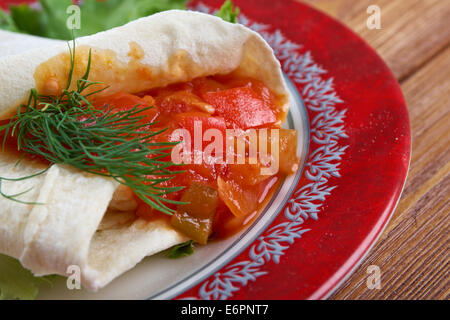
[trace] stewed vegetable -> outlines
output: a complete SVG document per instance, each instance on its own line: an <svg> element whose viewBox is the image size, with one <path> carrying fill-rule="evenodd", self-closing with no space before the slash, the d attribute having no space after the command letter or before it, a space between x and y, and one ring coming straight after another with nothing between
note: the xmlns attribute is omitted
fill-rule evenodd
<svg viewBox="0 0 450 320"><path fill-rule="evenodd" d="M213 231L212 227L218 204L218 191L200 183L194 182L191 185L183 195L181 199L182 202L186 202L186 204L178 204L176 212L171 219L171 224L177 229L181 231L189 237L201 244L206 244L209 237Z"/></svg>

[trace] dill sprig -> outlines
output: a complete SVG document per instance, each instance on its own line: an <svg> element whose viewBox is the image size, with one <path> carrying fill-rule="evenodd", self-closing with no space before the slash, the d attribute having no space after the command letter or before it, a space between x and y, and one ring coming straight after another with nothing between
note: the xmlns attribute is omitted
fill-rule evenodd
<svg viewBox="0 0 450 320"><path fill-rule="evenodd" d="M176 164L165 160L170 155L170 151L176 142L152 142L154 137L166 130L148 130L154 123L142 123L145 117L141 113L153 107L141 107L137 105L130 109L118 111L107 106L98 110L89 102L88 97L106 89L104 88L86 93L86 89L102 83L88 80L91 66L91 52L90 52L86 71L83 77L76 81L76 89L70 90L75 62L75 41L70 49L71 66L66 87L59 96L40 95L36 89L32 89L27 103L19 107L17 112L6 125L0 127L0 132L4 132L3 149L8 136L16 137L18 149L26 153L38 156L54 164L67 164L86 172L113 178L118 182L131 188L138 197L152 207L167 214L172 214L173 210L166 206L167 202L177 204L181 202L166 199L165 195L183 189L183 187L165 187L160 184L171 179L180 172L170 170ZM0 188L0 195L12 200L22 202L15 198L23 193L8 196L2 193ZM36 176L36 175L20 178L20 180Z"/></svg>

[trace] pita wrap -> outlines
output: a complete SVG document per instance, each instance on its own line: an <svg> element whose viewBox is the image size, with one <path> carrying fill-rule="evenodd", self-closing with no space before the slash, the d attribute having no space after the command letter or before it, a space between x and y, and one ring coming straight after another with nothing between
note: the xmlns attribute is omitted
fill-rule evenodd
<svg viewBox="0 0 450 320"><path fill-rule="evenodd" d="M69 266L78 265L82 273L82 284L88 289L95 291L106 285L116 277L133 267L146 256L151 255L188 240L164 221L143 221L129 214L116 215L110 212L111 203L120 198L123 192L117 183L107 178L85 173L64 165L53 165L46 173L24 181L2 181L2 191L6 194L16 194L32 188L19 199L40 204L25 205L0 197L0 252L16 258L36 275L60 274L65 276ZM92 49L92 64L89 80L104 82L110 86L101 94L108 95L122 91L133 93L205 76L230 73L263 81L276 96L280 122L284 121L288 108L288 95L279 64L271 49L259 35L242 25L228 23L214 16L195 12L174 10L164 12L134 21L124 26L76 40L76 49L74 79L81 78L86 70L89 53ZM8 119L27 98L31 88L37 88L40 93L51 94L65 88L70 68L70 54L66 43L50 41L34 45L39 49L31 49L19 54L13 50L0 59L0 119ZM0 177L19 178L46 169L41 163L25 160L16 165L18 155L2 151L0 155ZM5 35L0 33L0 42Z"/></svg>

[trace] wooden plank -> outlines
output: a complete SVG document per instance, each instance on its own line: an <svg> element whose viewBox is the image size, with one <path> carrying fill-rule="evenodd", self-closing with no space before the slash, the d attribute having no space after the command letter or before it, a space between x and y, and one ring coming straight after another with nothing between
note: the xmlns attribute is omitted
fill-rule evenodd
<svg viewBox="0 0 450 320"><path fill-rule="evenodd" d="M306 0L305 2L335 17L356 32L370 44L381 56L392 70L396 77L400 80L405 78L411 74L430 59L444 49L450 42L450 28L448 24L450 20L450 1L444 0L380 0L376 1L362 0ZM369 16L366 10L371 3L379 6L381 10L381 30L369 30L366 23Z"/></svg>
<svg viewBox="0 0 450 320"><path fill-rule="evenodd" d="M352 276L331 298L336 299L447 299L449 293L448 273L449 261L448 252L448 241L447 237L449 230L448 213L448 200L450 177L448 173L445 178L431 189L417 202L417 206L403 213L404 218L381 239L360 268ZM381 270L381 290L369 290L366 285L367 274L366 270L369 265L378 265Z"/></svg>
<svg viewBox="0 0 450 320"><path fill-rule="evenodd" d="M447 49L405 81L402 86L410 112L413 139L411 168L405 189L394 216L382 236L363 263L336 293L331 298L338 299L450 299L450 260L448 251L450 227L450 78L447 73L450 68L450 48ZM381 290L369 290L366 285L367 274L366 270L369 265L378 265L381 269Z"/></svg>

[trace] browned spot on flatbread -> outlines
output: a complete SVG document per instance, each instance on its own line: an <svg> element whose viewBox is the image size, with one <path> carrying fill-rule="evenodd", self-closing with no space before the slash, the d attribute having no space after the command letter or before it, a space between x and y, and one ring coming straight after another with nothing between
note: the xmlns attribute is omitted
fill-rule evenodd
<svg viewBox="0 0 450 320"><path fill-rule="evenodd" d="M140 46L135 42L133 41L129 43L130 49L128 53L128 56L136 60L141 60L144 56L145 54L141 46Z"/></svg>
<svg viewBox="0 0 450 320"><path fill-rule="evenodd" d="M118 59L115 51L96 48L91 48L87 46L80 46L76 47L74 71L70 89L76 89L77 80L83 77L86 71L88 64L90 49L91 51L91 63L89 76L88 80L102 83L87 89L86 93L106 88L99 96L109 95L121 91L133 93L145 90L154 86L154 82L153 74L150 68L141 62L144 55L143 49L136 42L129 42L128 62ZM38 66L35 71L34 75L37 91L44 95L48 95L55 94L55 88L57 88L60 94L62 89L66 88L71 65L71 58L69 52L64 52L52 58Z"/></svg>

